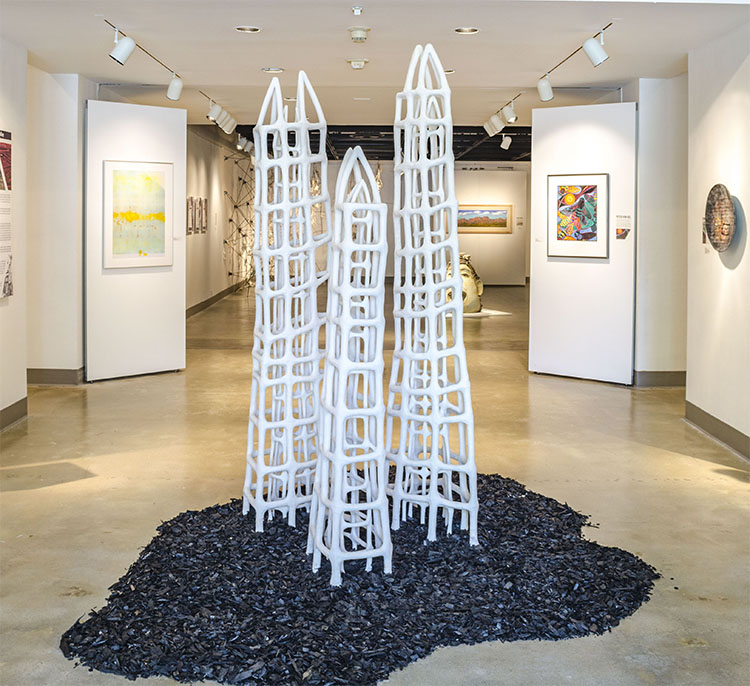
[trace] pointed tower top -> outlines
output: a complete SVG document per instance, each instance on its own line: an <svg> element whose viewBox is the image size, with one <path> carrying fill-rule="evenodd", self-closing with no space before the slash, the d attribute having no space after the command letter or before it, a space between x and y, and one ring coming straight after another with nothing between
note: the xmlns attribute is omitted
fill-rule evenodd
<svg viewBox="0 0 750 686"><path fill-rule="evenodd" d="M432 44L426 44L425 46L417 45L413 51L404 86L405 91L418 89L437 90L449 90L448 83L440 60Z"/></svg>
<svg viewBox="0 0 750 686"><path fill-rule="evenodd" d="M357 147L348 149L344 157L337 178L335 199L337 203L346 202L381 203L379 191L371 168L361 147Z"/></svg>
<svg viewBox="0 0 750 686"><path fill-rule="evenodd" d="M257 122L258 125L268 125L278 123L284 116L284 110L280 83L278 77L273 77L265 95L260 111Z"/></svg>
<svg viewBox="0 0 750 686"><path fill-rule="evenodd" d="M309 119L310 123L317 123L325 125L326 121L317 96L305 72L301 70L298 75L296 109L296 115L295 119L299 122L308 121L308 114L306 110L306 104L308 96L314 110L314 119Z"/></svg>

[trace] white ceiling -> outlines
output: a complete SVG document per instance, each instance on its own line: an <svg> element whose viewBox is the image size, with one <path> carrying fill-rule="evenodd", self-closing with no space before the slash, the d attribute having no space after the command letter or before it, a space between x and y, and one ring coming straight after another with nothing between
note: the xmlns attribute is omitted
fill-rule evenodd
<svg viewBox="0 0 750 686"><path fill-rule="evenodd" d="M453 92L454 119L457 125L478 125L520 90L526 92L516 101L520 124L529 124L531 107L592 103L608 93L597 89L621 86L638 77L672 77L687 70L687 52L750 19L748 3L608 2L461 0L181 0L0 0L0 35L28 47L30 63L52 73L79 73L99 83L126 84L113 90L136 103L187 107L190 123L205 123L207 101L196 92L201 88L244 123L254 123L270 77L259 69L264 66L284 66L281 82L288 95L294 94L297 70L305 69L319 94L328 122L342 124L383 124L393 120L394 94L400 89L414 44L432 41L445 67L457 70L448 78ZM604 44L611 57L595 70L581 51L551 76L554 87L579 87L579 90L558 90L555 99L543 106L536 97L535 82L541 75L611 20ZM186 86L179 103L169 103L164 94L170 74L137 50L123 67L108 58L114 33L104 22L105 16L182 76ZM357 23L372 27L368 41L359 46L352 43L346 28ZM366 57L371 61L363 71L353 71L344 60L351 57ZM260 34L239 34L232 28L240 23L262 26ZM480 27L479 35L457 36L453 28L468 25ZM352 16L351 4L364 5L362 17ZM371 101L354 101L353 97L370 97Z"/></svg>

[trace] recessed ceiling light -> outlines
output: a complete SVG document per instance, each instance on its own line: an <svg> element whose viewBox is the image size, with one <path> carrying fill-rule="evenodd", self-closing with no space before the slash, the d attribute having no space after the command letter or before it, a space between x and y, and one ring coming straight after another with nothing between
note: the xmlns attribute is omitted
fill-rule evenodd
<svg viewBox="0 0 750 686"><path fill-rule="evenodd" d="M353 100L356 101L369 101L372 99L369 97L353 97Z"/></svg>
<svg viewBox="0 0 750 686"><path fill-rule="evenodd" d="M267 73L276 74L284 72L284 68L276 67L265 67L261 69L262 71Z"/></svg>
<svg viewBox="0 0 750 686"><path fill-rule="evenodd" d="M367 58L351 58L346 60L352 68L356 70L363 70L369 61Z"/></svg>
<svg viewBox="0 0 750 686"><path fill-rule="evenodd" d="M293 96L286 96L288 97L283 97L284 101L291 102L296 102L297 98Z"/></svg>
<svg viewBox="0 0 750 686"><path fill-rule="evenodd" d="M257 33L261 31L260 27L248 25L239 25L234 27L236 31L243 33Z"/></svg>
<svg viewBox="0 0 750 686"><path fill-rule="evenodd" d="M351 7L352 13L357 16L361 15L364 9L362 6L356 5Z"/></svg>
<svg viewBox="0 0 750 686"><path fill-rule="evenodd" d="M469 35L478 33L479 29L475 27L458 27L453 30L457 33L463 35Z"/></svg>
<svg viewBox="0 0 750 686"><path fill-rule="evenodd" d="M449 68L450 69L445 69L444 72L447 75L453 74L455 73L455 69Z"/></svg>

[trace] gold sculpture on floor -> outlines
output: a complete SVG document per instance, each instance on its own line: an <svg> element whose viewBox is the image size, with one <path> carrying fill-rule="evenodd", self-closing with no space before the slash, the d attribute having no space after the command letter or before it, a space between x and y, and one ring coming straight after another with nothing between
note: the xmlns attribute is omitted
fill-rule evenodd
<svg viewBox="0 0 750 686"><path fill-rule="evenodd" d="M459 253L459 272L462 278L462 287L463 313L475 313L482 311L481 297L483 293L484 286L476 271L471 263L471 255L464 253ZM450 264L448 267L448 276L450 279Z"/></svg>

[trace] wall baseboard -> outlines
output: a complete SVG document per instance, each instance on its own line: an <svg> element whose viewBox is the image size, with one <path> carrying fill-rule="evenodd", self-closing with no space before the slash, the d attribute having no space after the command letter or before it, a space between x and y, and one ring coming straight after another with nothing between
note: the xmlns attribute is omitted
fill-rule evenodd
<svg viewBox="0 0 750 686"><path fill-rule="evenodd" d="M742 432L703 410L686 400L685 407L685 418L699 428L745 457L750 459L750 437Z"/></svg>
<svg viewBox="0 0 750 686"><path fill-rule="evenodd" d="M27 383L30 385L78 385L83 383L83 368L75 369L57 369L35 368L29 368L27 371Z"/></svg>
<svg viewBox="0 0 750 686"><path fill-rule="evenodd" d="M644 371L634 370L634 381L633 385L636 387L665 387L676 386L678 387L686 385L686 371Z"/></svg>
<svg viewBox="0 0 750 686"><path fill-rule="evenodd" d="M225 297L240 289L246 285L246 281L242 281L234 284L210 297L208 299L190 307L186 311L186 318L189 318L214 304Z"/></svg>
<svg viewBox="0 0 750 686"><path fill-rule="evenodd" d="M27 416L28 410L28 401L27 397L25 397L0 410L0 430L3 430L9 427L13 424Z"/></svg>

